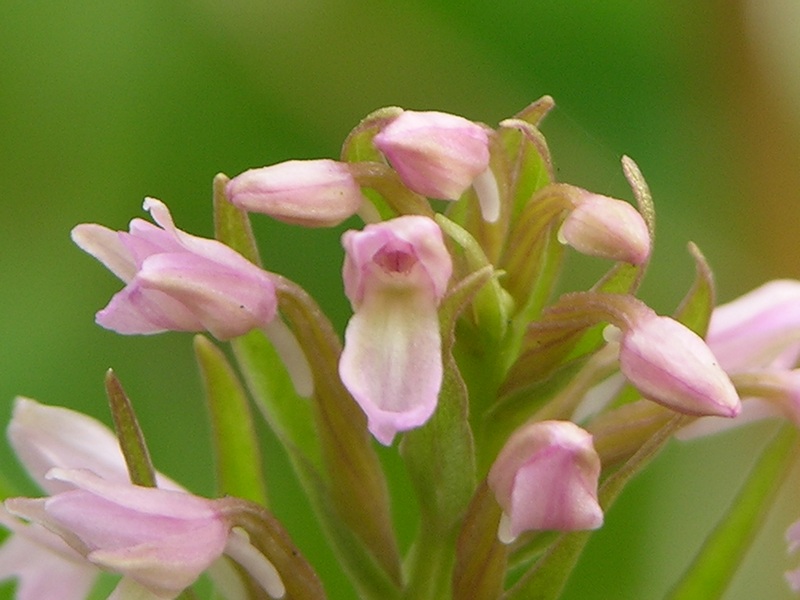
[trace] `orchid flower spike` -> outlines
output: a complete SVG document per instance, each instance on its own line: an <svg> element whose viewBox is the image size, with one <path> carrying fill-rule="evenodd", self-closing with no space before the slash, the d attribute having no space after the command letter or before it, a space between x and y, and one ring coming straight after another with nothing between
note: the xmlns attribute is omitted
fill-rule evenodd
<svg viewBox="0 0 800 600"><path fill-rule="evenodd" d="M127 285L96 316L97 324L123 334L150 334L166 331L208 331L220 340L227 340L268 324L275 317L277 300L270 275L221 242L190 235L176 228L166 204L148 197L143 204L158 226L139 219L131 220L129 232L116 232L97 224L82 224L73 229L72 238L79 247L98 259Z"/></svg>
<svg viewBox="0 0 800 600"><path fill-rule="evenodd" d="M347 231L342 240L346 255L343 271L345 290L355 312L346 328L344 349L339 364L340 378L367 416L369 429L379 442L389 446L397 432L419 427L428 420L436 408L442 377L441 341L437 309L446 291L452 271L452 262L439 227L432 219L419 216L405 216L365 227L363 231Z"/></svg>
<svg viewBox="0 0 800 600"><path fill-rule="evenodd" d="M405 185L413 191L428 197L449 200L457 200L489 166L489 136L485 127L459 116L435 111L421 112L407 110L402 112L374 137L374 144L386 157ZM490 187L486 181L483 187Z"/></svg>
<svg viewBox="0 0 800 600"><path fill-rule="evenodd" d="M366 200L347 164L328 159L313 160L295 160L246 171L230 180L225 190L230 202L244 210L266 214L280 221L311 227L327 227L337 225L354 214Z"/></svg>
<svg viewBox="0 0 800 600"><path fill-rule="evenodd" d="M603 524L603 513L597 499L597 489L601 466L600 459L594 448L591 435L570 421L540 421L523 426L510 437L490 469L488 483L503 511L497 538L508 545L524 532L534 530L553 530L568 531L596 529Z"/></svg>

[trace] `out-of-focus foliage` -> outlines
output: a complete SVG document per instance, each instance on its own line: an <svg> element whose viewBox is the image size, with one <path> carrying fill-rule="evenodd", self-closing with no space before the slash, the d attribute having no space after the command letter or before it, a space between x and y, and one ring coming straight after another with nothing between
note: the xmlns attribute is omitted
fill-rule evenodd
<svg viewBox="0 0 800 600"><path fill-rule="evenodd" d="M695 240L716 270L722 301L774 276L798 276L795 243L800 218L800 133L797 88L781 65L797 64L800 54L758 45L759 40L784 40L779 0L742 6L731 2L515 1L465 3L448 0L385 3L363 0L289 0L62 2L0 0L0 207L0 417L6 422L15 393L107 417L102 380L105 369L113 366L135 403L157 467L202 494L212 490L207 421L188 334L124 339L93 325L93 314L119 286L108 273L72 246L67 232L75 223L93 221L119 229L141 212L141 199L148 194L169 202L179 227L203 235L211 235L211 179L219 170L230 174L294 157L337 157L341 139L362 116L383 105L444 110L495 124L545 93L553 95L559 108L543 124L561 178L599 192L630 198L618 161L623 153L635 158L648 180L660 214L652 275L643 288L644 297L662 312L670 312L692 279L692 260L684 245ZM590 546L566 595L570 598L658 598L681 571L745 473L765 434L764 428L672 448L621 498ZM312 231L255 219L266 267L291 277L310 291L342 327L349 309L341 291L339 231ZM778 510L737 580L729 598L788 597L779 580L787 561L781 531L797 514ZM314 531L304 530L303 504L295 482L269 491L278 512L310 559L320 565L331 559ZM0 459L24 492L33 492L4 447ZM285 469L285 458L268 439L266 469ZM330 597L345 597L343 582L333 580ZM586 272L566 272L566 280L586 281ZM797 500L784 493L783 503L796 513Z"/></svg>

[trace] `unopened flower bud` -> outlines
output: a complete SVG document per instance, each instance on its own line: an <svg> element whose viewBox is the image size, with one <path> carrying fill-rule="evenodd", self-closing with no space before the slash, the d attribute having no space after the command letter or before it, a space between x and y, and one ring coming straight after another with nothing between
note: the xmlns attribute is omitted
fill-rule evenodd
<svg viewBox="0 0 800 600"><path fill-rule="evenodd" d="M559 232L559 239L584 254L638 265L643 263L649 258L651 242L648 227L640 214L631 204L620 200L582 190L575 200L575 207L565 219Z"/></svg>
<svg viewBox="0 0 800 600"><path fill-rule="evenodd" d="M328 159L313 160L294 160L260 168L251 169L235 177L227 184L226 193L231 203L247 211L263 213L283 222L311 227L335 226L356 213L365 199L359 187L346 164Z"/></svg>
<svg viewBox="0 0 800 600"><path fill-rule="evenodd" d="M472 184L474 179L489 167L489 136L484 127L459 116L438 112L404 111L373 138L374 144L387 158L405 185L411 190L428 197L456 201Z"/></svg>
<svg viewBox="0 0 800 600"><path fill-rule="evenodd" d="M619 358L621 371L636 388L647 398L679 412L694 415L712 415L734 417L740 412L741 404L735 388L702 338L674 319L657 315L649 310L632 316L630 325L621 333Z"/></svg>
<svg viewBox="0 0 800 600"><path fill-rule="evenodd" d="M597 500L597 488L601 465L599 457L593 446L591 435L570 421L542 421L525 426L512 435L496 459L488 475L488 482L503 510L498 536L501 542L509 543L523 532L533 530L550 530L573 531L599 528L603 522L603 514Z"/></svg>

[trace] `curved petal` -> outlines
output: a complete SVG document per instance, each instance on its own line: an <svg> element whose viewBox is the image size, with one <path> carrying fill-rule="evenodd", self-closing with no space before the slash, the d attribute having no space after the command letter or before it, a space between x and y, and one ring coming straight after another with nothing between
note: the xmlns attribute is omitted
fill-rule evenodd
<svg viewBox="0 0 800 600"><path fill-rule="evenodd" d="M178 322L187 309L201 325L194 330L207 330L218 339L226 340L267 324L274 318L277 306L274 284L266 273L257 269L244 271L234 270L196 256L184 254L160 254L148 257L136 278L144 288L165 293L186 308L173 315L164 310L164 315Z"/></svg>
<svg viewBox="0 0 800 600"><path fill-rule="evenodd" d="M70 468L89 468L106 479L125 484L128 480L127 468L116 438L109 428L93 418L65 408L46 406L28 398L18 397L15 401L12 419L7 430L9 440L19 460L41 488L51 494L72 489L71 485L45 478L46 473L55 467Z"/></svg>
<svg viewBox="0 0 800 600"><path fill-rule="evenodd" d="M97 259L124 282L130 281L136 273L136 266L133 256L123 242L120 233L97 224L80 224L72 229L71 234L72 239L78 247Z"/></svg>
<svg viewBox="0 0 800 600"><path fill-rule="evenodd" d="M105 328L121 334L152 334L168 331L201 331L203 327L201 321L186 308L182 303L157 289L145 289L139 278L135 278L124 288L113 296L106 307L97 312L95 316L96 323Z"/></svg>
<svg viewBox="0 0 800 600"><path fill-rule="evenodd" d="M129 477L126 464L116 437L110 428L99 421L82 413L61 407L45 405L24 397L16 397L12 417L7 433L11 446L27 471L43 490L51 494L71 489L75 486L45 476L52 468L86 468L113 483L129 483ZM183 490L178 484L157 472L158 487L162 489Z"/></svg>
<svg viewBox="0 0 800 600"><path fill-rule="evenodd" d="M717 357L722 367L731 372L770 365L774 366L793 367L800 353L800 282L792 280L775 280L763 285L733 301L715 308L712 314L707 337L707 343ZM778 366L771 362L779 358Z"/></svg>
<svg viewBox="0 0 800 600"><path fill-rule="evenodd" d="M340 362L339 371L343 382L367 416L369 429L379 442L389 446L397 432L420 426L428 419L436 408L442 375L441 341L435 300L425 293L394 294L389 291L367 294L360 308L350 320L345 335L345 345Z"/></svg>
<svg viewBox="0 0 800 600"><path fill-rule="evenodd" d="M0 547L0 581L14 578L18 579L15 600L39 600L57 598L61 600L85 600L91 590L99 573L98 569L85 561L72 560L20 534L15 534ZM62 541L51 534L60 543Z"/></svg>

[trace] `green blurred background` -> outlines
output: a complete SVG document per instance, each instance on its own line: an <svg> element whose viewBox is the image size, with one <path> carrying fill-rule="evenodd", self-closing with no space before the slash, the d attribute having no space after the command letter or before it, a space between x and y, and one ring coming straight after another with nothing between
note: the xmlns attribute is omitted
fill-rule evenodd
<svg viewBox="0 0 800 600"><path fill-rule="evenodd" d="M800 208L800 4L793 0L622 1L496 0L492 2L339 0L117 1L0 0L0 333L0 415L5 423L15 394L83 410L109 422L101 383L105 368L114 367L135 402L158 467L201 494L213 493L206 417L188 335L122 338L93 325L93 315L119 287L113 276L70 244L69 229L79 222L97 222L122 230L148 194L168 202L180 227L211 236L210 184L213 176L293 158L337 156L343 138L362 116L383 105L444 110L494 124L546 93L555 97L557 108L544 124L561 180L630 200L618 161L624 153L635 159L650 183L658 211L658 236L653 267L641 295L659 311L670 312L692 280L692 263L684 247L690 239L699 244L716 270L721 300L727 300L772 277L800 275L796 247ZM766 425L691 444L674 444L621 498L588 549L566 596L571 599L652 599L663 597L739 484L772 426ZM308 231L255 218L267 267L303 284L343 327L349 311L341 292L339 231ZM800 514L798 478L794 476L727 599L789 598L781 573L798 562L786 557L782 530ZM352 597L305 512L280 450L267 436L265 450L275 506L302 548L324 572L332 571L329 588L332 599ZM26 493L35 493L4 446L1 465ZM588 276L578 267L564 278L567 284L588 283ZM407 512L399 511L404 540L412 534Z"/></svg>

